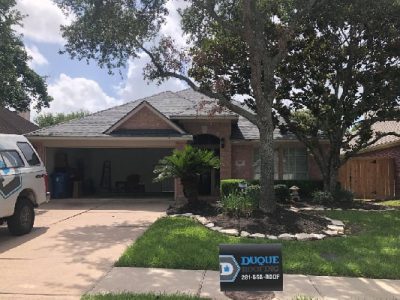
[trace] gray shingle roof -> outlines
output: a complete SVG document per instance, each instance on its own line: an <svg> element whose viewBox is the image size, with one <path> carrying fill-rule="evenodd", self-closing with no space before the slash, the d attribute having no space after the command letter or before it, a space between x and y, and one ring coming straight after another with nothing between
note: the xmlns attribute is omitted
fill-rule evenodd
<svg viewBox="0 0 400 300"><path fill-rule="evenodd" d="M103 133L128 114L138 105L143 101L147 101L158 110L168 117L172 114L176 114L183 110L182 108L193 104L191 101L186 100L171 92L164 92L146 98L134 101L89 115L85 117L38 130L30 134L30 136L61 136L70 137L74 136L79 137L100 137L109 136Z"/></svg>
<svg viewBox="0 0 400 300"><path fill-rule="evenodd" d="M393 132L400 134L400 122L398 121L387 121L383 122L378 122L373 125L372 126L373 131L376 132L380 132L384 133ZM400 137L392 135L389 135L382 138L374 144L366 148L368 149L365 150L376 148L374 147L380 146L391 145L391 144L396 142L400 142Z"/></svg>
<svg viewBox="0 0 400 300"><path fill-rule="evenodd" d="M0 133L9 134L24 134L38 129L39 127L20 116L15 112L9 110L5 108L0 108Z"/></svg>
<svg viewBox="0 0 400 300"><path fill-rule="evenodd" d="M137 106L144 101L146 101L167 117L172 119L182 117L209 116L209 112L215 107L216 101L190 89L177 92L164 92L145 98L134 101L89 115L85 117L45 128L40 129L29 134L29 136L60 137L102 137L109 136L103 133L128 114ZM259 133L257 127L246 119L240 116L237 123L232 124L232 139L238 139L255 140L259 139ZM213 114L218 117L237 117L236 114L226 109L221 110ZM288 135L282 136L277 129L274 134L275 138L280 139L292 138ZM143 136L144 132L134 133ZM199 105L202 103L206 105Z"/></svg>

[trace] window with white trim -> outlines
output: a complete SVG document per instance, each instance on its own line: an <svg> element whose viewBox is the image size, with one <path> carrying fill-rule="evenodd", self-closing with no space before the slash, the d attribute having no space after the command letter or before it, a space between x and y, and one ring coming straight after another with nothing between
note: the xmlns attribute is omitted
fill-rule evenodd
<svg viewBox="0 0 400 300"><path fill-rule="evenodd" d="M283 180L297 180L308 179L308 156L306 148L282 148L283 154Z"/></svg>

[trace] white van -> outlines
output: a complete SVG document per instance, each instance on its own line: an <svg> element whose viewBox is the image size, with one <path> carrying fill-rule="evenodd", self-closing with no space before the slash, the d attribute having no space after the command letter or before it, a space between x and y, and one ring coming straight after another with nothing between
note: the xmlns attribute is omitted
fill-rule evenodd
<svg viewBox="0 0 400 300"><path fill-rule="evenodd" d="M48 176L44 165L36 152L25 136L5 134L0 134L0 225L7 221L8 228L11 234L16 235L21 235L29 233L33 227L35 216L34 208L45 202L50 201L50 194L48 191Z"/></svg>

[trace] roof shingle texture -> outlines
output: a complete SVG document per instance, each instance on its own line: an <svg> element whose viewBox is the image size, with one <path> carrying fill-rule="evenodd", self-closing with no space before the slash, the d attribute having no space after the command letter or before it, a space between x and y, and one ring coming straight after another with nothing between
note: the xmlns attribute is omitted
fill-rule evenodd
<svg viewBox="0 0 400 300"><path fill-rule="evenodd" d="M201 94L191 89L187 89L179 92L164 92L145 98L126 103L122 105L98 112L85 117L38 130L28 135L31 136L88 137L104 137L110 135L103 133L106 131L134 109L137 106L144 101L146 101L167 117L171 119L182 117L195 117L209 116L211 110L216 106L217 101ZM259 139L259 135L258 128L253 124L243 117L239 117L237 123L232 126L232 139L238 139L255 140ZM214 112L214 116L225 117L237 117L236 114L224 108L222 111ZM282 139L293 138L288 135L282 136L278 130L275 130L274 135L275 139Z"/></svg>
<svg viewBox="0 0 400 300"><path fill-rule="evenodd" d="M7 134L25 134L33 131L38 129L39 127L20 116L15 112L13 112L5 108L0 108L0 133Z"/></svg>
<svg viewBox="0 0 400 300"><path fill-rule="evenodd" d="M395 132L399 134L400 134L400 122L398 121L386 121L384 122L378 122L373 125L372 128L374 132L384 132L382 133ZM367 149L385 145L397 142L400 142L400 137L392 135L389 135L382 138L372 145L367 148Z"/></svg>

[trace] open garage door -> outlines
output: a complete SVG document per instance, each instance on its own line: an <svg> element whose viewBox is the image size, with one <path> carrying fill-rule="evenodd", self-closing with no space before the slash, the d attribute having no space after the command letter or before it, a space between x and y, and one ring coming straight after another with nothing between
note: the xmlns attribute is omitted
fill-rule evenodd
<svg viewBox="0 0 400 300"><path fill-rule="evenodd" d="M48 172L51 176L52 180L51 190L53 197L58 198L78 197L95 195L116 196L172 196L174 189L173 179L167 182L157 183L153 181L154 177L153 171L155 166L161 158L172 153L172 149L162 148L46 148L46 163Z"/></svg>

